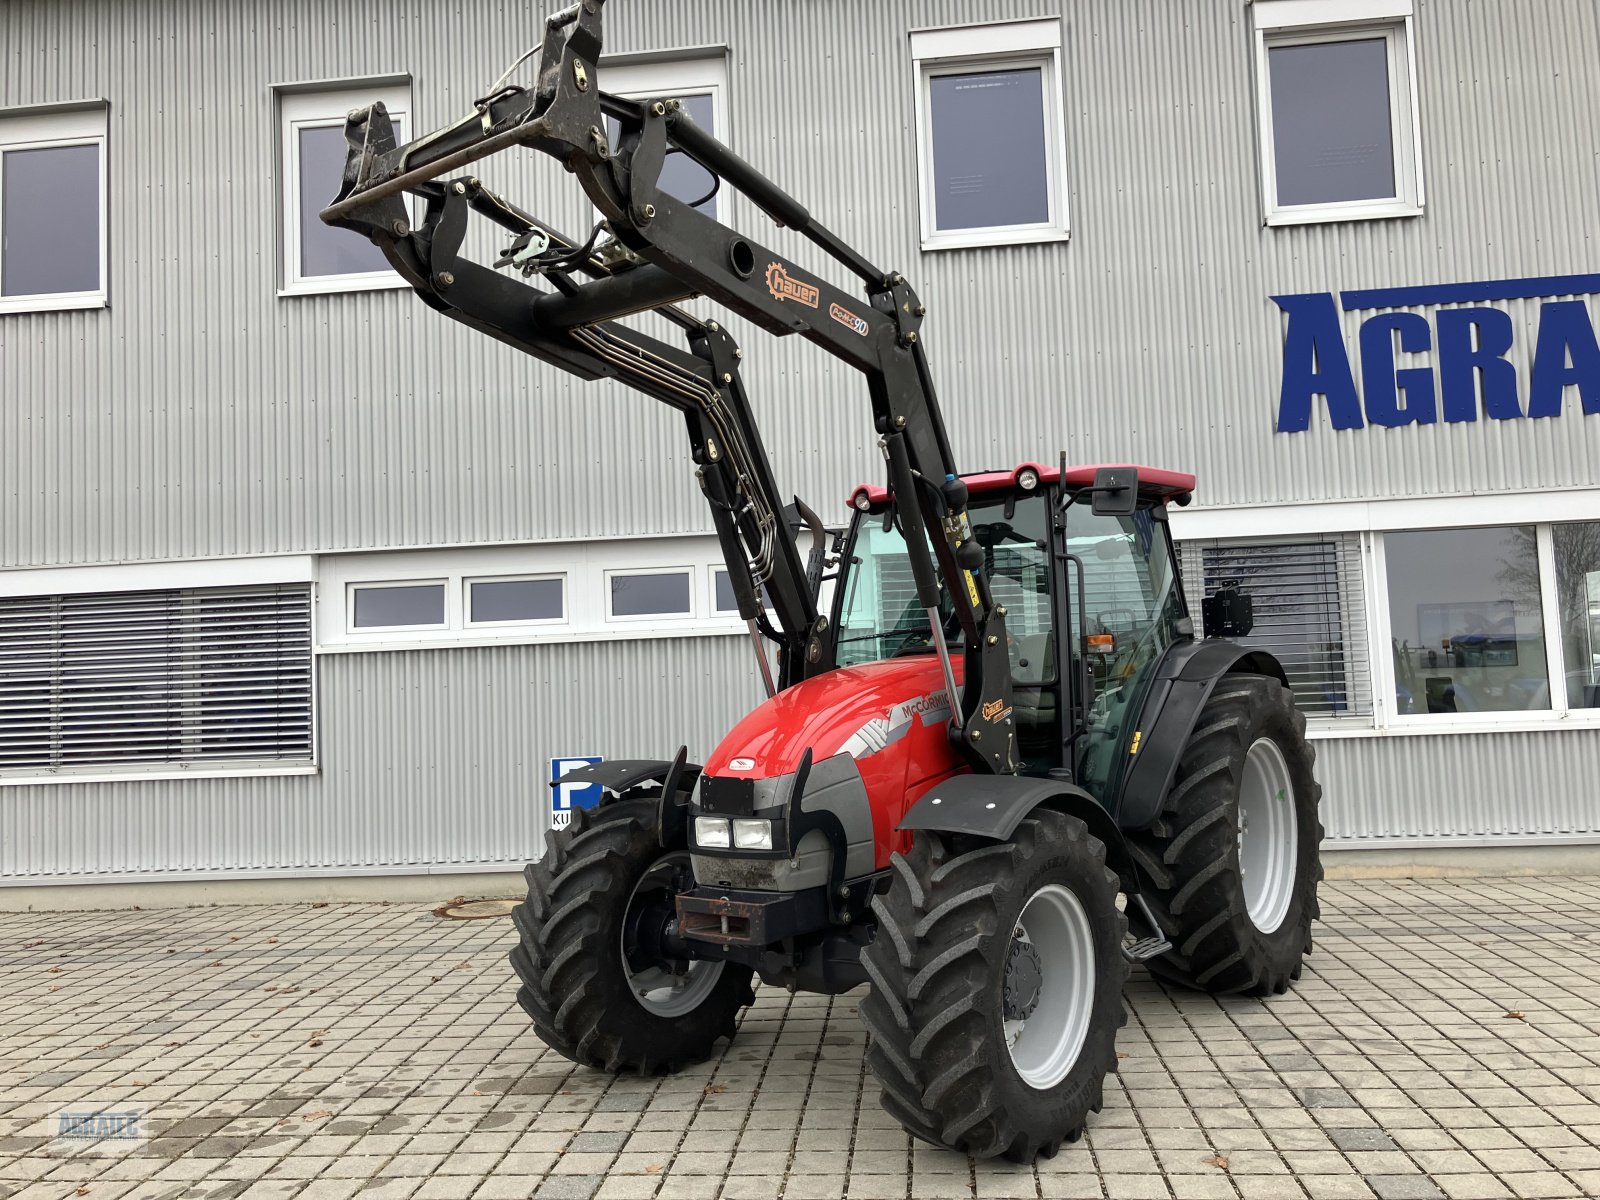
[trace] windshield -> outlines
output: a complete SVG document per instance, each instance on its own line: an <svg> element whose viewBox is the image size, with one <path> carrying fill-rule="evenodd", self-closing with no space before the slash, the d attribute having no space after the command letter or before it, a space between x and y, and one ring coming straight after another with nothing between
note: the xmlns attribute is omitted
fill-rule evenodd
<svg viewBox="0 0 1600 1200"><path fill-rule="evenodd" d="M1006 606L1013 674L1017 683L1039 685L1056 679L1051 621L1048 544L1049 515L1046 496L1037 494L1016 499L1008 517L1004 500L971 506L968 513L975 539L985 550L985 569L995 601ZM904 540L897 526L886 528L881 513L863 518L857 530L840 606L836 661L842 666L934 650L929 621L918 600ZM941 582L940 609L946 635L953 648L961 644L961 631Z"/></svg>
<svg viewBox="0 0 1600 1200"><path fill-rule="evenodd" d="M1038 774L1062 765L1065 741L1071 741L1077 777L1096 795L1111 796L1129 759L1133 727L1158 661L1179 634L1182 602L1174 572L1166 526L1146 506L1129 515L1098 515L1083 501L1066 508L1068 641L1084 663L1088 695L1064 687L1059 675L1051 589L1051 494L1043 492L974 503L969 512L975 539L984 549L985 570L995 602L1005 606L1019 745L1026 772ZM918 602L903 536L880 512L859 518L838 601L837 663L842 666L934 651L928 618ZM962 635L941 585L941 618L952 649L959 653Z"/></svg>

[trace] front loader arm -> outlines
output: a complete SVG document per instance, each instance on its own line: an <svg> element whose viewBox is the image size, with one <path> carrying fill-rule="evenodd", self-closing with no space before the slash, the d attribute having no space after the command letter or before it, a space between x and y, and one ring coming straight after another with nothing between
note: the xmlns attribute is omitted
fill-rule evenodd
<svg viewBox="0 0 1600 1200"><path fill-rule="evenodd" d="M322 218L367 235L426 302L442 313L583 378L616 377L686 414L693 454L745 620L780 641L783 685L832 665L833 632L815 607L738 371L739 350L718 324L695 320L674 305L693 294L707 295L776 336L799 334L864 373L919 596L929 618L953 702L956 688L939 612L942 578L967 644L964 695L951 707L966 755L980 770L1016 770L1005 610L993 602L966 516L966 489L958 476L919 336L925 309L901 274L879 270L812 218L801 204L701 128L671 99L632 101L598 90L602 0L585 0L548 19L535 88L506 87L477 102L473 116L400 147L381 103L351 114L345 129L349 152L341 190ZM613 238L606 246L576 245L483 188L474 176L442 177L514 144L551 154L576 176ZM686 154L858 276L866 286L866 303L660 189L660 173L669 151ZM468 212L476 211L542 249L512 262L551 286L539 289L460 256ZM658 311L686 332L687 353L618 323L618 317ZM411 230L403 198L408 191L428 201L421 229ZM770 595L779 630L763 625L761 590ZM615 147L606 134L606 117L618 123Z"/></svg>

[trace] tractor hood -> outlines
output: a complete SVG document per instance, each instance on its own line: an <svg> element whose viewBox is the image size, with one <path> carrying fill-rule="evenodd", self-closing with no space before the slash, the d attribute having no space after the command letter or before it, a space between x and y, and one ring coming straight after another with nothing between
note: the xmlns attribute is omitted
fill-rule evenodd
<svg viewBox="0 0 1600 1200"><path fill-rule="evenodd" d="M938 658L930 653L839 668L797 683L757 707L734 727L708 759L704 768L706 775L765 779L794 772L808 747L816 764L844 751L858 760L868 758L920 729L937 730L941 740L950 713ZM954 663L959 684L962 664L958 657Z"/></svg>

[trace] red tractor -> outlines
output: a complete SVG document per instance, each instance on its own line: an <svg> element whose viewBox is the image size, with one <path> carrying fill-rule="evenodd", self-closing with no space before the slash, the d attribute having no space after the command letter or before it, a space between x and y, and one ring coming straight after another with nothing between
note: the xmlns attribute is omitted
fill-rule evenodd
<svg viewBox="0 0 1600 1200"><path fill-rule="evenodd" d="M1280 663L1224 638L1196 639L1169 532L1167 506L1190 501L1193 476L1140 466L1043 466L963 475L948 443L920 333L925 308L903 276L874 267L762 174L696 125L675 99L627 100L599 89L602 0L587 0L548 19L534 85L496 84L461 121L400 147L381 103L349 115L344 183L323 219L367 235L430 307L583 378L618 378L684 414L695 468L769 695L705 759L612 760L565 778L602 784L605 800L550 835L516 914L519 998L543 1041L575 1061L608 1071L667 1072L706 1058L753 998L752 982L834 995L865 984L866 1055L888 1109L916 1137L976 1155L1028 1161L1081 1134L1115 1059L1128 963L1208 992L1280 993L1299 975L1317 912L1320 828L1311 749ZM830 535L807 507L782 501L739 374L742 352L727 329L677 306L706 295L768 333L804 337L865 374L888 484L856 490L850 527ZM661 188L662 165L683 153L862 280L864 297L845 292ZM586 241L569 239L492 192L464 167L512 145L553 155L576 177L602 218ZM472 213L512 235L495 271L460 253ZM617 321L649 310L683 333L682 348ZM1248 598L1230 593L1226 629L1248 632ZM421 227L412 229L406 193L426 201Z"/></svg>

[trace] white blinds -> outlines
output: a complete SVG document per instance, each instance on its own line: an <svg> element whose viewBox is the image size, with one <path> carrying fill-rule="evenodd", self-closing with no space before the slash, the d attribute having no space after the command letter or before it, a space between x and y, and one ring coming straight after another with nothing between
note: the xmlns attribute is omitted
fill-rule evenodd
<svg viewBox="0 0 1600 1200"><path fill-rule="evenodd" d="M312 640L309 584L9 598L0 600L0 771L30 772L65 768L171 764L207 761L310 761L312 756Z"/></svg>
<svg viewBox="0 0 1600 1200"><path fill-rule="evenodd" d="M1254 626L1250 636L1233 640L1269 651L1282 662L1301 710L1309 716L1333 717L1370 715L1372 708L1368 646L1359 536L1335 533L1278 541L1186 541L1181 548L1185 585L1192 615L1200 621L1201 599L1231 580L1252 598Z"/></svg>

